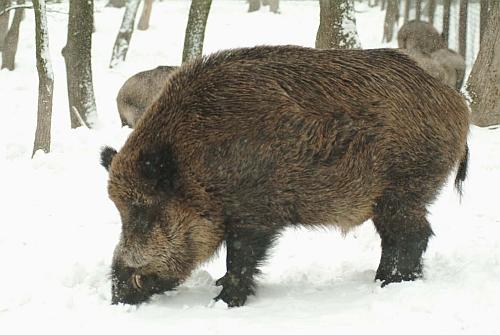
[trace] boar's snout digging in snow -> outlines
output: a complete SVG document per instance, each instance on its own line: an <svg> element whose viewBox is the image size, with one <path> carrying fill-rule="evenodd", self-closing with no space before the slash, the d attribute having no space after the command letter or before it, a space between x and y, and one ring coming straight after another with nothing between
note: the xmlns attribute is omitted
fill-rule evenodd
<svg viewBox="0 0 500 335"><path fill-rule="evenodd" d="M112 261L112 302L135 304L145 301L153 294L172 289L187 278L196 267L211 257L224 241L227 248L226 274L216 282L223 288L217 297L231 306L241 306L256 289L255 277L272 244L284 227L293 225L316 226L330 225L346 231L372 218L382 242L382 253L376 277L383 285L422 277L422 255L433 232L426 218L426 209L453 170L459 166L456 182L457 187L464 181L467 162L466 145L469 123L467 106L459 94L429 75L407 56L393 50L320 50L291 46L281 46L227 50L186 63L171 75L161 94L147 110L119 152L107 147L102 152L102 162L109 172L108 193L120 213L123 230Z"/></svg>
<svg viewBox="0 0 500 335"><path fill-rule="evenodd" d="M120 89L116 99L118 110L122 124L122 126L128 126L134 128L140 116L144 113L146 109L160 93L166 81L169 74L178 67L166 66L159 66L156 68L151 70L140 72L130 77L123 85Z"/></svg>

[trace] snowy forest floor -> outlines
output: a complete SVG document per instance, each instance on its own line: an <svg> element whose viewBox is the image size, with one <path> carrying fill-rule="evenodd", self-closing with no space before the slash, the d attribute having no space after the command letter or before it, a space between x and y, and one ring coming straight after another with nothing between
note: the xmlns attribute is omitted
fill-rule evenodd
<svg viewBox="0 0 500 335"><path fill-rule="evenodd" d="M103 0L96 3L96 30L93 43L93 72L99 120L96 129L69 129L64 61L60 53L66 39L66 14L49 12L50 44L55 76L52 152L30 159L36 121L37 78L34 55L34 18L30 10L22 24L16 71L0 71L0 97L2 120L0 127L1 204L0 249L2 272L0 283L0 334L60 333L85 334L107 333L132 334L160 331L165 334L255 334L271 332L320 334L324 333L353 334L500 334L498 319L500 312L500 130L472 127L469 142L471 153L468 178L464 184L465 192L461 203L450 182L431 207L429 218L435 233L425 256L425 278L416 282L393 284L383 288L373 280L380 256L380 239L369 221L344 237L337 230L288 230L276 245L260 279L257 295L250 298L245 308L229 309L221 302L214 304L210 301L219 291L213 282L224 274L224 252L198 270L175 292L155 297L150 303L138 307L110 305L110 281L108 276L112 253L120 232L120 217L107 195L107 173L98 163L100 146L106 145L121 146L131 130L120 126L115 100L118 89L129 75L161 64L178 65L181 57L184 31L189 7L189 1L173 0L154 4L150 31L135 31L126 63L112 70L107 67L123 11L104 7ZM248 15L246 2L215 0L206 30L205 53L225 48L261 44L296 44L313 47L320 12L316 1L282 1L280 16L263 10ZM364 47L393 47L396 43L382 44L383 11L359 5L357 15L358 31ZM66 5L50 5L58 10L67 11Z"/></svg>

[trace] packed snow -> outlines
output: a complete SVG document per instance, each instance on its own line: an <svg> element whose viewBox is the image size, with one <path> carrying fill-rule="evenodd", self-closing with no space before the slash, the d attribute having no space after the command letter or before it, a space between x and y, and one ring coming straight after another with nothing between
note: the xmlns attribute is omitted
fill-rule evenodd
<svg viewBox="0 0 500 335"><path fill-rule="evenodd" d="M370 221L344 236L338 230L287 230L275 247L259 281L257 295L250 298L245 307L228 309L224 303L211 301L220 290L213 282L225 273L224 251L194 273L177 291L154 297L150 302L137 307L111 304L109 271L112 253L121 230L118 212L106 194L107 173L99 164L99 150L102 145L122 146L131 130L121 127L115 103L116 93L126 78L139 71L162 65L180 64L189 0L154 2L150 30L134 32L126 62L113 69L108 69L113 43L121 23L123 10L104 7L105 1L97 1L93 47L93 67L98 121L96 129L70 129L64 62L60 52L66 41L67 4L49 5L48 23L55 82L51 153L31 155L36 123L37 85L33 12L28 10L22 23L15 71L0 71L1 118L0 129L1 202L0 249L2 272L0 283L0 334L62 333L79 334L115 333L130 334L159 332L166 334L256 334L264 333L309 334L499 334L500 294L500 129L471 127L469 175L464 185L465 192L461 202L451 185L447 185L430 209L430 218L435 234L425 255L425 279L382 287L373 280L380 256L380 240ZM282 1L279 15L263 10L248 14L245 1L215 0L208 20L204 52L209 53L219 49L260 44L295 44L313 47L319 18L318 1ZM383 11L357 3L356 20L362 45L366 47L395 46L395 41L382 45Z"/></svg>

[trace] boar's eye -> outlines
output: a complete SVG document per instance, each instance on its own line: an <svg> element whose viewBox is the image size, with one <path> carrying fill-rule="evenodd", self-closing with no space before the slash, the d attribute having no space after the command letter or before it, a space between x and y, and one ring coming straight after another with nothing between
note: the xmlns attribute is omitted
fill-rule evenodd
<svg viewBox="0 0 500 335"><path fill-rule="evenodd" d="M174 191L176 187L177 167L174 157L173 151L170 145L163 145L165 146L160 146L151 151L141 154L139 160L140 171L143 177L157 190L170 191Z"/></svg>

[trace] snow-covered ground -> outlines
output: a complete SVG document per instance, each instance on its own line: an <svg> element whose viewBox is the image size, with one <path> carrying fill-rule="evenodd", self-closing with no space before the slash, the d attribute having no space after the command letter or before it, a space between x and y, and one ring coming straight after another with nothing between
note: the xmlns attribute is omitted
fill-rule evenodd
<svg viewBox="0 0 500 335"><path fill-rule="evenodd" d="M162 64L179 64L189 1L170 0L154 4L150 31L135 31L126 63L112 70L108 68L112 47L123 11L104 7L104 2L98 1L93 53L94 79L99 120L96 130L69 129L64 64L60 51L66 40L66 15L55 12L49 13L50 44L55 76L52 152L30 159L36 119L37 79L35 64L33 15L29 10L22 24L16 71L0 71L0 198L0 265L0 334L60 333L83 334L109 333L133 334L157 331L167 334L258 334L264 332L326 334L499 334L500 294L500 129L482 129L472 126L470 138L471 158L464 196L461 203L451 186L447 186L431 209L430 220L436 233L425 256L425 279L415 282L390 285L382 289L373 279L380 255L379 239L370 221L344 237L335 230L310 231L301 229L287 231L276 246L261 278L257 296L250 298L245 308L229 309L221 302L213 304L210 299L219 293L213 281L224 274L224 252L197 271L175 292L156 297L149 303L138 307L110 305L110 281L108 275L112 252L120 234L119 216L106 194L107 173L98 163L99 148L106 144L120 147L131 130L120 126L115 101L117 91L125 79L135 72ZM264 11L247 14L245 1L214 0L206 32L205 53L230 47L260 44L297 44L313 47L319 10L316 1L282 1L280 16ZM383 12L358 5L357 21L363 47L381 47ZM52 7L64 12L64 4Z"/></svg>

